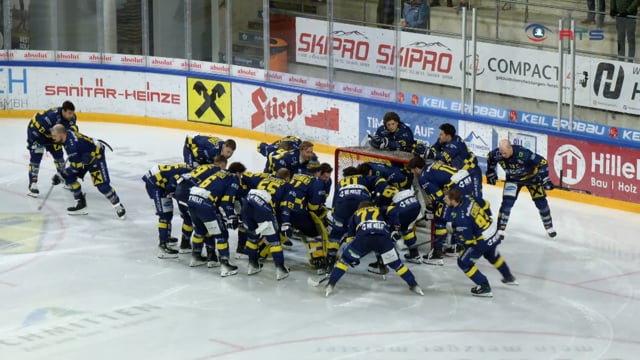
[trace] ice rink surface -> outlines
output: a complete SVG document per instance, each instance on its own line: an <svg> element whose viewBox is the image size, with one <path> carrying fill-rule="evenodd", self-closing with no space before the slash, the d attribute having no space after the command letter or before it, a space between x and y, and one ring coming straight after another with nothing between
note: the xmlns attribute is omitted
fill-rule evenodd
<svg viewBox="0 0 640 360"><path fill-rule="evenodd" d="M502 285L498 271L481 259L478 268L490 278L494 298L475 298L468 292L473 285L457 267L455 258L445 258L445 266L407 264L426 293L423 298L412 293L400 278L390 273L386 280L365 271L371 255L342 278L331 297L325 298L321 289L308 286L307 278L315 275L304 264L304 245L298 242L284 256L292 270L290 278L277 282L272 262L267 262L262 273L248 277L246 260L231 260L241 268L237 276L221 278L218 269L188 268L189 254L181 254L178 261L157 259L157 219L140 177L155 164L181 162L185 130L80 122L80 129L86 135L107 140L115 150L106 154L112 182L128 212L126 221L118 220L111 205L88 180L83 183L90 215L71 218L65 208L73 204L71 193L58 186L41 211L36 210L49 186L54 170L50 156L42 160L39 185L41 193L39 200L27 197L26 119L0 121L4 141L0 142L0 305L0 359L62 359L66 360L159 359L310 360L347 359L384 360L543 359L637 359L640 351L640 215L551 198L550 204L558 239L547 239L536 209L527 193L523 193L513 209L505 240L499 248L521 285L516 287ZM252 140L237 139L239 148L230 160L243 162L249 170L261 171L265 162ZM484 188L495 215L500 204L501 188L489 186ZM179 237L180 219L176 211L173 234ZM319 154L322 161L333 162L330 154ZM231 231L231 250L235 250L236 234Z"/></svg>

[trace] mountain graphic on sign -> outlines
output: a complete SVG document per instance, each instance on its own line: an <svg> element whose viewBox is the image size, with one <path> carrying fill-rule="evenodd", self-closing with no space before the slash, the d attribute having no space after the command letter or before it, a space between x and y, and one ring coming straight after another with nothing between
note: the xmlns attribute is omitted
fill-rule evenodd
<svg viewBox="0 0 640 360"><path fill-rule="evenodd" d="M332 32L333 36L341 36L339 37L346 36L354 35L356 36L363 37L366 39L368 39L368 37L362 33L358 31L347 31L337 30Z"/></svg>
<svg viewBox="0 0 640 360"><path fill-rule="evenodd" d="M444 44L440 42L435 42L427 43L423 41L418 41L412 43L407 46L412 47L420 47L418 48L430 47L435 46L444 48L448 50L448 51L452 51L449 47Z"/></svg>
<svg viewBox="0 0 640 360"><path fill-rule="evenodd" d="M481 143L485 146L488 147L488 144L479 136L474 132L473 131L469 133L469 135L463 140L466 142L473 142L477 141Z"/></svg>

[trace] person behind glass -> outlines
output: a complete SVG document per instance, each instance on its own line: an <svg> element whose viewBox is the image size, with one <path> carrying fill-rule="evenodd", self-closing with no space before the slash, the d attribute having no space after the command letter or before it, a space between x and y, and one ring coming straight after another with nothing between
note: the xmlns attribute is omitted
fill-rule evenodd
<svg viewBox="0 0 640 360"><path fill-rule="evenodd" d="M624 61L633 62L635 55L635 45L636 17L639 4L639 0L611 0L611 6L610 15L615 18L616 24L618 52L617 53L619 61ZM625 42L629 44L628 55L625 57Z"/></svg>
<svg viewBox="0 0 640 360"><path fill-rule="evenodd" d="M424 33L424 30L429 30L430 18L429 8L426 0L409 0L404 2L402 13L402 20L400 21L400 25L403 30L411 32Z"/></svg>
<svg viewBox="0 0 640 360"><path fill-rule="evenodd" d="M390 28L394 22L395 16L395 0L378 0L377 13L376 21L379 27L384 28Z"/></svg>
<svg viewBox="0 0 640 360"><path fill-rule="evenodd" d="M605 11L605 0L591 0L587 0L587 5L588 9L587 18L581 21L581 24L587 24L587 25L596 23L599 28L603 25L604 21ZM598 15L596 20L596 14L595 9L596 5L596 1L598 2Z"/></svg>
<svg viewBox="0 0 640 360"><path fill-rule="evenodd" d="M377 129L375 134L371 136L369 142L371 146L377 149L394 151L397 150L407 152L412 152L414 143L415 143L413 133L410 127L401 121L398 114L394 112L386 112L383 117L383 124Z"/></svg>

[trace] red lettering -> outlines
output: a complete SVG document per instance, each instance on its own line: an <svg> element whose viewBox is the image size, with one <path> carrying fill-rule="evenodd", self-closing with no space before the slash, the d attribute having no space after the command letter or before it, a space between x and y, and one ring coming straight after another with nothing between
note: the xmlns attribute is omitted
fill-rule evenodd
<svg viewBox="0 0 640 360"><path fill-rule="evenodd" d="M287 121L293 121L296 116L302 114L302 94L298 94L295 100L281 101L275 96L269 101L267 101L267 96L264 89L260 88L252 93L251 100L256 110L251 116L251 127L252 129L262 124L267 120L285 119Z"/></svg>
<svg viewBox="0 0 640 360"><path fill-rule="evenodd" d="M575 39L574 38L573 32L570 30L565 29L563 30L559 30L558 34L559 38L559 40L561 40L566 37L567 37L571 40Z"/></svg>

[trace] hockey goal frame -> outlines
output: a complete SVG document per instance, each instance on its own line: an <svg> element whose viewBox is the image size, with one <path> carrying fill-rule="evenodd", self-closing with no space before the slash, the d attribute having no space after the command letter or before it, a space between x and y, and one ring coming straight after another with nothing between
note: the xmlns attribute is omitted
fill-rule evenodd
<svg viewBox="0 0 640 360"><path fill-rule="evenodd" d="M334 181L336 185L341 177L341 171L340 164L341 154L347 154L347 157L353 159L358 163L373 161L384 163L388 165L393 163L400 164L404 164L408 163L410 159L414 157L412 153L400 151L393 151L376 149L369 146L350 146L346 147L339 147L334 150Z"/></svg>

